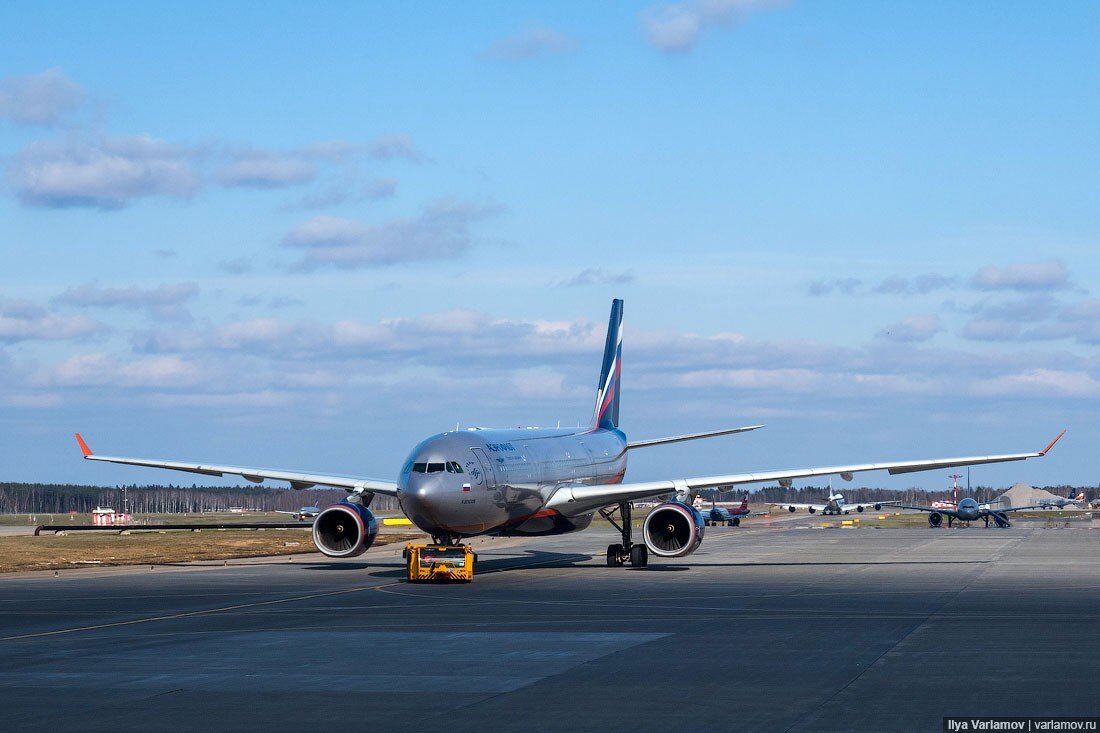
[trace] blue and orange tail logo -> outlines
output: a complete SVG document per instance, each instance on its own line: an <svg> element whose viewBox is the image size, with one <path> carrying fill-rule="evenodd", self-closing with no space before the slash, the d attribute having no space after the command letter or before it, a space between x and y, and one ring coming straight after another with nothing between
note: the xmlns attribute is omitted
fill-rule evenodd
<svg viewBox="0 0 1100 733"><path fill-rule="evenodd" d="M621 365L623 300L614 298L612 306L606 340L600 379L597 392L596 404L592 422L593 427L609 429L617 428L619 423L619 403L621 380Z"/></svg>

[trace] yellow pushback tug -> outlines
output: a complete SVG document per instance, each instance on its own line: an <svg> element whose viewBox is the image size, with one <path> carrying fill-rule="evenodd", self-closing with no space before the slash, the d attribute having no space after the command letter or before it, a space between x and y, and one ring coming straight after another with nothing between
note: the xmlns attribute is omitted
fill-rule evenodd
<svg viewBox="0 0 1100 733"><path fill-rule="evenodd" d="M403 553L407 563L407 577L410 582L472 582L476 557L471 547L464 545L443 545L407 544Z"/></svg>

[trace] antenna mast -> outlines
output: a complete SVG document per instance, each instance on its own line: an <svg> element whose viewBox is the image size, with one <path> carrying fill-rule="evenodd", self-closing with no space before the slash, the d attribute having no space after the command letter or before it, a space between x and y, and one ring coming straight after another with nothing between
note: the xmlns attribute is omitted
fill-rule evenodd
<svg viewBox="0 0 1100 733"><path fill-rule="evenodd" d="M963 476L957 474L953 474L953 475L948 476L953 479L953 501L957 507L958 503L958 498L957 494L958 490L957 480Z"/></svg>

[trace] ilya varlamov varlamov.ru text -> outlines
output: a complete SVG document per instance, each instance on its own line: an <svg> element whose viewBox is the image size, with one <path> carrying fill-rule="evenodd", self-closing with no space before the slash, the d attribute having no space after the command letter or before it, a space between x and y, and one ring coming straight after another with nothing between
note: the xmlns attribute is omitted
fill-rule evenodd
<svg viewBox="0 0 1100 733"><path fill-rule="evenodd" d="M943 730L951 732L962 731L1100 731L1100 719L1093 718L974 718L945 718Z"/></svg>

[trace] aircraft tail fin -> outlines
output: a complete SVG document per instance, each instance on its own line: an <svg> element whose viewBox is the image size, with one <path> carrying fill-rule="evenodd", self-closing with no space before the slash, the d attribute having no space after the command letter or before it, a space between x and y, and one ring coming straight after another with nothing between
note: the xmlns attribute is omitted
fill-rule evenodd
<svg viewBox="0 0 1100 733"><path fill-rule="evenodd" d="M748 509L749 501L749 496L750 495L746 494L743 499L740 509L744 511Z"/></svg>
<svg viewBox="0 0 1100 733"><path fill-rule="evenodd" d="M603 361L592 422L592 428L615 429L619 424L619 402L621 382L621 360L623 305L623 299L613 299L604 352Z"/></svg>

